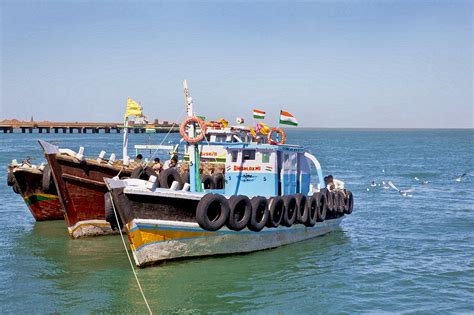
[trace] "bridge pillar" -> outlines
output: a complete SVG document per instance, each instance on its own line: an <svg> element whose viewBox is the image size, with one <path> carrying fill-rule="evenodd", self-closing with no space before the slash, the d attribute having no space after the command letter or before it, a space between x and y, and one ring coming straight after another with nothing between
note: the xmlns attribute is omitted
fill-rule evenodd
<svg viewBox="0 0 474 315"><path fill-rule="evenodd" d="M135 134L139 133L140 130L138 128L134 128L134 132Z"/></svg>
<svg viewBox="0 0 474 315"><path fill-rule="evenodd" d="M50 127L46 127L46 129L45 127L46 133L50 133L50 129L52 129Z"/></svg>
<svg viewBox="0 0 474 315"><path fill-rule="evenodd" d="M117 133L121 133L121 132L120 128L116 127L118 128L115 128L116 132Z"/></svg>
<svg viewBox="0 0 474 315"><path fill-rule="evenodd" d="M110 128L104 128L104 132L107 134L111 133L110 132Z"/></svg>
<svg viewBox="0 0 474 315"><path fill-rule="evenodd" d="M29 133L33 133L33 129L31 126L29 129L28 127Z"/></svg>
<svg viewBox="0 0 474 315"><path fill-rule="evenodd" d="M40 127L38 127L38 132L41 133L42 133L43 129Z"/></svg>
<svg viewBox="0 0 474 315"><path fill-rule="evenodd" d="M67 133L67 128L61 128L63 129L63 133Z"/></svg>

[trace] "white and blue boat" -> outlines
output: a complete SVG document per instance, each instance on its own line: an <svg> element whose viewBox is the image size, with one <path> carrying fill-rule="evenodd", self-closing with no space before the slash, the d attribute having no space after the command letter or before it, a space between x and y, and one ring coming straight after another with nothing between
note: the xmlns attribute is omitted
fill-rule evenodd
<svg viewBox="0 0 474 315"><path fill-rule="evenodd" d="M350 214L353 208L352 193L342 188L327 190L321 167L316 157L300 146L293 145L244 142L226 144L226 153L224 177L224 187L220 189L205 189L200 180L199 167L199 144L205 137L205 124L198 118L192 116L192 99L186 96L189 118L182 123L180 130L188 146L190 171L189 182L184 184L173 183L170 188L161 188L153 175L148 180L132 179L104 179L110 192L106 206L117 215L117 224L127 232L136 265L143 266L165 260L188 257L249 252L282 246L329 233L339 226L345 215ZM317 174L314 186L311 180L312 172Z"/></svg>

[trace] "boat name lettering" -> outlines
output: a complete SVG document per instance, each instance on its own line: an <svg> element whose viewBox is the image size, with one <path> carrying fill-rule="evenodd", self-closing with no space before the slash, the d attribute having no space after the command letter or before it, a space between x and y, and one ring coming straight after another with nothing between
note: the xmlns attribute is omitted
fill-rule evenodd
<svg viewBox="0 0 474 315"><path fill-rule="evenodd" d="M260 171L261 169L261 167L260 166L252 167L245 167L235 166L234 164L234 171Z"/></svg>

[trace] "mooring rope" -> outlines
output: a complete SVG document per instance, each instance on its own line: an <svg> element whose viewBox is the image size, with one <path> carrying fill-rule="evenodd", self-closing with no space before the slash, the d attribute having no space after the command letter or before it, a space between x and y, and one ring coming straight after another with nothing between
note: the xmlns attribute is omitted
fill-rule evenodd
<svg viewBox="0 0 474 315"><path fill-rule="evenodd" d="M150 315L152 315L153 314L140 283L136 272L132 261L126 245L120 225L118 217L116 210L111 194L110 193L110 197L114 213L119 230L123 245L129 261L132 271L134 275L140 291L144 301L148 309Z"/></svg>

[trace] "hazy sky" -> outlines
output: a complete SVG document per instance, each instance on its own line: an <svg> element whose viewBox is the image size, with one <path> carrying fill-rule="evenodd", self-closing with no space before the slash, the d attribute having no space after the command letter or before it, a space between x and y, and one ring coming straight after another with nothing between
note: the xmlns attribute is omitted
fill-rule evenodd
<svg viewBox="0 0 474 315"><path fill-rule="evenodd" d="M143 1L135 2L95 1L4 1L0 2L1 11L1 90L0 119L9 118L44 120L81 121L121 121L128 95L141 102L148 117L176 121L183 108L182 80L187 78L198 112L210 118L225 117L233 121L237 115L250 119L252 107L267 111L269 124L275 124L280 108L293 113L304 127L473 127L473 1L295 1L167 2Z"/></svg>

